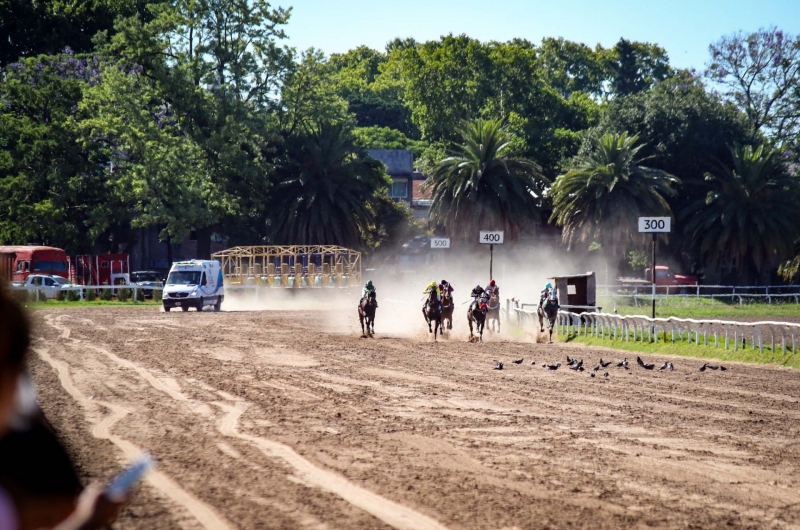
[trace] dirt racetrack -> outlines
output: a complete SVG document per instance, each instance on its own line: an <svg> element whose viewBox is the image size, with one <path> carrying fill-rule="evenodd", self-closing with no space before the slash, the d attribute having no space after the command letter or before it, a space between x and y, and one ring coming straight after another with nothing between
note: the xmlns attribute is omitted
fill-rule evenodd
<svg viewBox="0 0 800 530"><path fill-rule="evenodd" d="M127 529L326 528L330 529L671 528L800 528L800 371L732 363L727 371L698 372L699 360L675 357L675 372L644 371L632 362L630 371L610 366L608 379L566 369L547 370L540 364L577 355L590 370L602 355L619 360L622 354L570 345L528 343L490 335L483 344L466 343L463 328L453 340L432 344L427 333L393 337L388 322L378 320L376 339L362 339L348 327L334 326L325 312L163 313L151 308L51 310L35 312L36 334L32 367L46 415L72 450L85 477L104 480L143 448L151 450L160 463L114 528ZM506 362L503 371L492 370L494 359Z"/></svg>

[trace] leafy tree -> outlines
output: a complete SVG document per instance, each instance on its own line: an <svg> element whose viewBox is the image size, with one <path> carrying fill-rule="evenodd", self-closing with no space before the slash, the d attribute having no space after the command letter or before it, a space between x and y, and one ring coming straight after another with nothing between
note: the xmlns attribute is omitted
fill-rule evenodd
<svg viewBox="0 0 800 530"><path fill-rule="evenodd" d="M542 68L544 77L550 86L557 90L563 98L568 99L574 92L581 92L595 96L603 96L603 84L607 76L607 68L605 62L605 51L599 46L594 50L582 43L578 43L560 38L544 38L538 50L538 61Z"/></svg>
<svg viewBox="0 0 800 530"><path fill-rule="evenodd" d="M390 181L380 162L369 157L364 149L358 145L345 124L322 124L288 140L287 156L279 170L280 181L276 186L273 206L276 242L287 244L335 244L358 249L363 246L365 237L376 225L375 211L377 207L376 195L388 188Z"/></svg>
<svg viewBox="0 0 800 530"><path fill-rule="evenodd" d="M424 151L428 146L427 142L416 140L412 140L405 136L402 132L386 127L362 127L360 128L355 128L353 132L359 144L368 149L404 149L413 151L415 160L419 159Z"/></svg>
<svg viewBox="0 0 800 530"><path fill-rule="evenodd" d="M462 142L455 146L452 155L440 161L430 175L424 186L432 191L431 221L444 227L449 237L476 242L479 229L504 230L511 241L518 239L521 230L526 224L538 222L539 199L534 192L546 180L539 166L532 161L521 157L512 149L513 137L497 120L478 119L463 124L458 130Z"/></svg>
<svg viewBox="0 0 800 530"><path fill-rule="evenodd" d="M114 22L116 18L138 14L144 17L148 16L146 9L147 0L96 0L89 2L79 2L60 0L41 1L33 0L2 0L0 4L0 44L0 68L21 58L42 55L55 55L68 47L76 53L83 53L92 51L92 39L96 33L103 31L109 33L114 33Z"/></svg>
<svg viewBox="0 0 800 530"><path fill-rule="evenodd" d="M637 220L640 215L668 215L671 211L665 198L675 194L674 186L680 182L677 178L665 172L641 165L647 160L638 156L643 146L637 145L638 135L606 133L602 135L590 134L588 150L575 157L566 173L558 177L554 183L551 192L554 210L550 220L563 228L563 240L571 247L578 241L586 243L598 242L606 250L612 252L620 250L621 246L633 240L637 230Z"/></svg>
<svg viewBox="0 0 800 530"><path fill-rule="evenodd" d="M133 228L154 226L163 228L161 235L163 240L183 238L194 227L203 227L214 223L224 211L224 194L214 188L210 180L202 151L190 138L182 134L173 116L172 109L160 99L149 81L136 70L125 72L115 65L102 70L103 82L88 89L78 109L85 117L78 125L85 146L102 146L101 155L110 163L106 186L123 203L128 205L128 217Z"/></svg>
<svg viewBox="0 0 800 530"><path fill-rule="evenodd" d="M681 214L686 223L685 231L709 267L730 267L738 272L738 277L753 280L791 254L800 232L796 220L800 214L800 179L791 173L778 152L765 146L736 145L730 149L731 166L720 166L715 172L706 174L707 194L705 198L687 206Z"/></svg>
<svg viewBox="0 0 800 530"><path fill-rule="evenodd" d="M748 116L753 132L752 141L757 141L758 132L767 134L779 144L784 142L795 143L800 130L800 105L797 100L800 89L800 38L772 27L748 34L741 32L722 37L719 41L710 45L711 60L705 75L712 81L722 87L724 97L741 108Z"/></svg>
<svg viewBox="0 0 800 530"><path fill-rule="evenodd" d="M607 55L608 66L610 77L611 91L616 96L623 96L640 92L647 89L657 82L665 79L671 75L668 57L665 50L657 45L630 41L622 38Z"/></svg>
<svg viewBox="0 0 800 530"><path fill-rule="evenodd" d="M8 65L0 83L0 212L0 242L23 244L31 242L44 242L61 247L70 252L87 252L103 233L112 228L120 235L119 218L125 207L109 193L104 181L105 161L98 156L96 145L83 146L76 131L78 105L86 88L100 81L100 63L97 57L79 56L68 51L58 56L30 58Z"/></svg>

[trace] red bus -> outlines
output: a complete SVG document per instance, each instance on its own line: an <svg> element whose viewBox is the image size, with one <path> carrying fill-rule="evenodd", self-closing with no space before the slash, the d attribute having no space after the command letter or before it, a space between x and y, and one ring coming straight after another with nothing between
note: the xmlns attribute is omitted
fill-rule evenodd
<svg viewBox="0 0 800 530"><path fill-rule="evenodd" d="M12 271L12 281L18 282L25 281L30 274L58 275L65 278L69 278L69 266L66 254L64 250L52 247L40 246L0 246L0 253L13 254L15 255Z"/></svg>

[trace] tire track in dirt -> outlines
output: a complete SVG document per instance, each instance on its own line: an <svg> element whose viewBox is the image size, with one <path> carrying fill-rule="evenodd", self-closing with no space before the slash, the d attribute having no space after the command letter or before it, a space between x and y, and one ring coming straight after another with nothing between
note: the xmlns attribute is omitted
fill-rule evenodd
<svg viewBox="0 0 800 530"><path fill-rule="evenodd" d="M243 440L255 445L268 457L280 459L290 465L305 483L322 489L339 496L348 502L365 511L395 528L403 530L444 530L446 527L429 517L358 486L337 474L319 468L304 458L287 445L260 437L245 434L238 432L238 422L248 405L246 402L238 401L233 406L222 402L212 403L221 408L226 414L219 424L219 429L222 434Z"/></svg>
<svg viewBox="0 0 800 530"><path fill-rule="evenodd" d="M238 420L249 403L236 400L236 406L231 406L221 402L211 402L227 412L219 426L220 432L226 436L237 438L249 442L257 447L269 457L282 460L294 469L306 483L332 493L390 525L401 530L443 530L447 528L435 520L356 485L335 473L319 468L298 454L289 446L260 437L238 433ZM120 366L133 370L154 388L181 402L201 405L204 404L170 388L146 369L127 360L121 358L102 348L86 344L88 348L103 354ZM234 401L235 397L219 392L225 400Z"/></svg>
<svg viewBox="0 0 800 530"><path fill-rule="evenodd" d="M125 455L129 460L142 453L142 449L127 440L112 434L110 428L130 412L123 407L105 402L90 400L75 386L67 365L55 359L42 349L33 349L37 355L54 369L63 388L86 412L95 412L98 405L107 408L113 412L94 426L91 431L94 437L108 440L115 444ZM146 482L192 515L202 527L208 530L232 530L234 527L215 512L212 508L181 488L179 484L162 472L153 470L146 478ZM87 421L91 422L90 418L86 417Z"/></svg>

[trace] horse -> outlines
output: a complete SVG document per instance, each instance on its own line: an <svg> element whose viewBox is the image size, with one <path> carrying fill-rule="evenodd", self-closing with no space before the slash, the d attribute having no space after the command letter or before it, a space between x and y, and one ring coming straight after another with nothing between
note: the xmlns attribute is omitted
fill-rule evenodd
<svg viewBox="0 0 800 530"><path fill-rule="evenodd" d="M452 293L449 292L449 289L445 289L445 292L442 293L441 301L442 305L442 309L441 318L443 329L445 326L445 321L447 321L447 329L452 331L452 319L454 311L453 299L452 298Z"/></svg>
<svg viewBox="0 0 800 530"><path fill-rule="evenodd" d="M473 321L475 324L475 329L478 333L480 342L482 342L482 337L484 329L488 307L485 303L481 302L476 306L470 305L468 312L468 322L470 330L470 340L472 341L474 337L473 330Z"/></svg>
<svg viewBox="0 0 800 530"><path fill-rule="evenodd" d="M490 331L500 333L500 304L499 295L493 294L487 302L487 308L486 321L488 322ZM495 323L496 325L496 331L495 328Z"/></svg>
<svg viewBox="0 0 800 530"><path fill-rule="evenodd" d="M362 335L366 336L370 336L374 335L374 324L376 311L377 307L376 294L373 290L368 295L368 296L361 299L358 308L358 314L362 330ZM366 334L365 331L365 319L366 321Z"/></svg>
<svg viewBox="0 0 800 530"><path fill-rule="evenodd" d="M544 317L546 317L548 321L549 341L552 344L552 336L559 308L557 296L555 294L555 290L553 290L550 296L548 296L543 307L538 308L538 314L540 325L540 332L544 332Z"/></svg>
<svg viewBox="0 0 800 530"><path fill-rule="evenodd" d="M434 339L436 342L438 333L443 335L442 324L442 317L439 306L439 301L435 295L435 291L432 289L428 296L426 303L423 307L422 311L429 328L429 333L434 333ZM435 322L435 331L431 326L431 322Z"/></svg>

